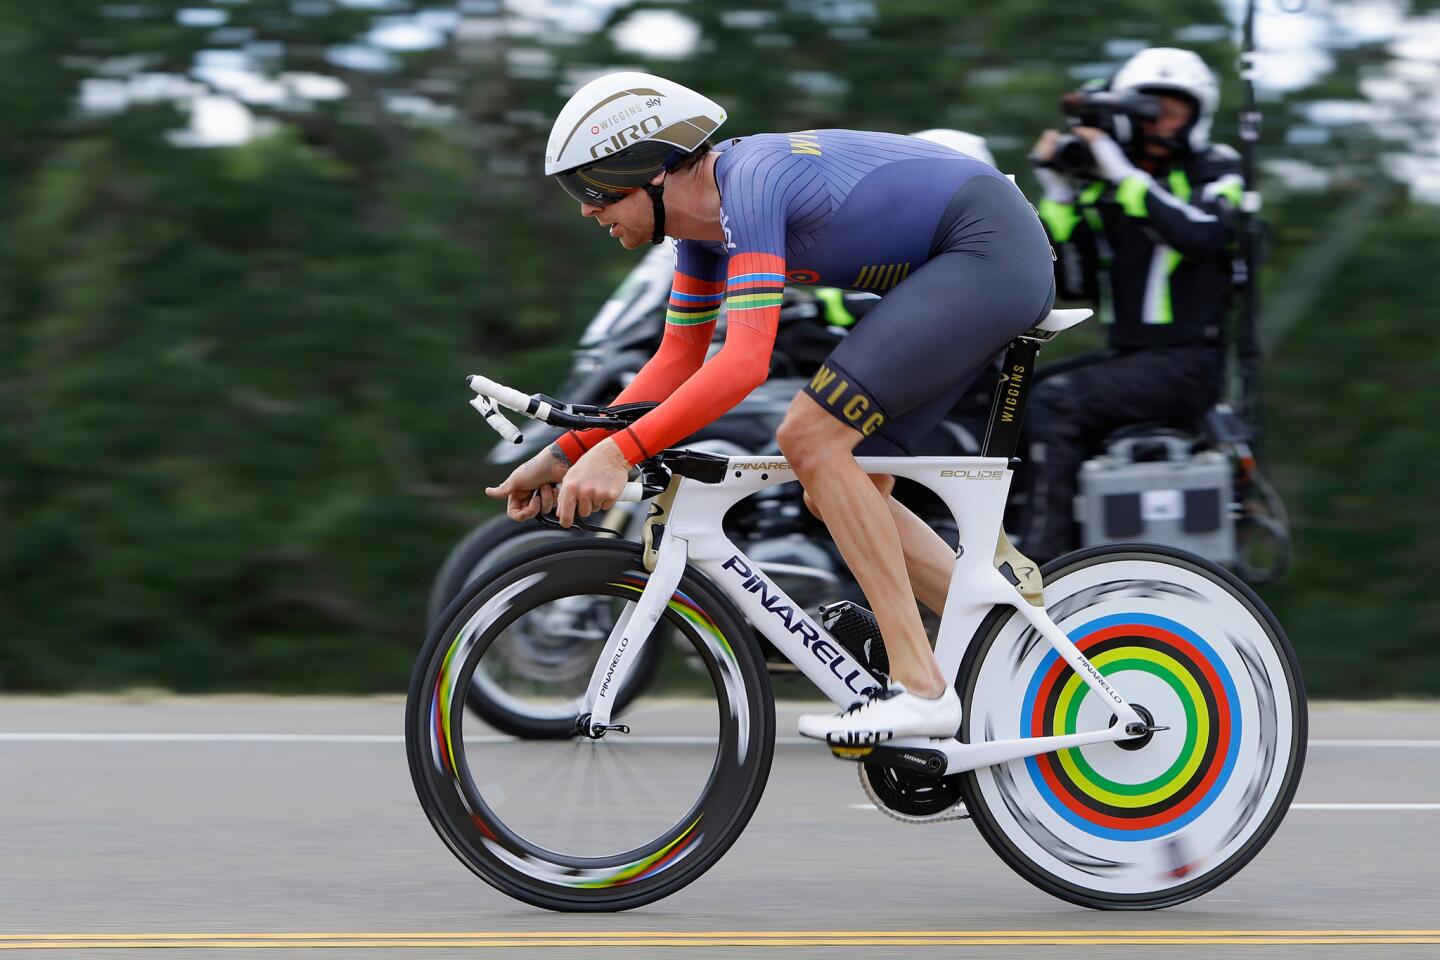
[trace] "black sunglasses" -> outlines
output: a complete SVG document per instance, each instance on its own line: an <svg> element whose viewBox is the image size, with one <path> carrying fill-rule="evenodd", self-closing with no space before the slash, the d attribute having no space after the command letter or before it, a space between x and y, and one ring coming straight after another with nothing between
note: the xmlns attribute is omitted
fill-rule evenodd
<svg viewBox="0 0 1440 960"><path fill-rule="evenodd" d="M579 168L579 169L556 175L555 179L570 196L583 204L607 206L618 202L636 191L640 187L622 187L604 182L593 175L594 168Z"/></svg>
<svg viewBox="0 0 1440 960"><path fill-rule="evenodd" d="M647 185L656 174L668 169L688 152L668 143L652 140L635 144L625 149L569 171L557 174L556 178L569 195L583 204L606 206L616 203Z"/></svg>

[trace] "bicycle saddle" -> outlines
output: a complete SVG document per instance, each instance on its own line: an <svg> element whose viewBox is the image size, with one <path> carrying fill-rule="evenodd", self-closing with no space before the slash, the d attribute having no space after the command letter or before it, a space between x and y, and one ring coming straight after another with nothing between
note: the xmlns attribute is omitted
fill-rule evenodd
<svg viewBox="0 0 1440 960"><path fill-rule="evenodd" d="M1076 309L1056 309L1051 311L1046 318L1036 325L1035 329L1041 330L1049 333L1057 333L1076 325L1093 315L1093 310L1084 308Z"/></svg>

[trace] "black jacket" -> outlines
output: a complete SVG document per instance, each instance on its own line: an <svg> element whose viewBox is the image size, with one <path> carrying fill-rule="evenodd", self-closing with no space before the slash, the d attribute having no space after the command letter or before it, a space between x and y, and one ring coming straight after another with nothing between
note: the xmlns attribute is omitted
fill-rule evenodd
<svg viewBox="0 0 1440 960"><path fill-rule="evenodd" d="M1244 188L1238 154L1228 146L1217 145L1154 177L1134 176L1117 185L1097 181L1082 188L1074 205L1042 200L1040 213L1057 251L1057 286L1062 297L1100 302L1113 347L1124 350L1160 346L1223 345L1229 306L1240 200Z"/></svg>

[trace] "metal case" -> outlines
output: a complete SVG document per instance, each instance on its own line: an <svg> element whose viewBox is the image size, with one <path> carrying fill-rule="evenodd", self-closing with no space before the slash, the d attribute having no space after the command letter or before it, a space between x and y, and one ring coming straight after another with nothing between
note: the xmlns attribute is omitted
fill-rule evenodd
<svg viewBox="0 0 1440 960"><path fill-rule="evenodd" d="M1233 480L1230 461L1219 451L1192 452L1190 439L1164 435L1143 435L1113 441L1105 453L1086 462L1081 469L1075 507L1084 546L1121 541L1145 541L1184 549L1228 567L1236 560L1235 521L1231 507Z"/></svg>

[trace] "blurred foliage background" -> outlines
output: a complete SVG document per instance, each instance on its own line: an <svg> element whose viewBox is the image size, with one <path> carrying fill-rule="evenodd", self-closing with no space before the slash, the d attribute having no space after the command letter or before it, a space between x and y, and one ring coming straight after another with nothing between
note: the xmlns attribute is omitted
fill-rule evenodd
<svg viewBox="0 0 1440 960"><path fill-rule="evenodd" d="M786 0L778 3L593 0L196 0L189 4L112 0L0 1L0 653L0 690L106 689L142 685L187 690L365 691L402 689L419 642L428 581L453 540L493 511L480 492L488 431L466 406L462 375L479 369L536 390L556 383L581 327L636 258L600 235L540 172L552 116L579 83L617 66L659 72L719 99L732 113L725 134L835 126L898 131L954 126L986 135L1001 164L1032 190L1023 156L1042 128L1058 125L1057 98L1148 44L1196 48L1224 79L1217 139L1236 142L1238 0L958 3L941 0ZM1274 248L1264 274L1268 469L1290 505L1297 554L1286 580L1262 591L1289 629L1315 695L1432 694L1440 690L1440 601L1420 580L1440 563L1440 519L1433 470L1440 448L1440 323L1433 252L1440 247L1440 4L1430 0L1313 0L1298 12L1262 3L1263 185Z"/></svg>

